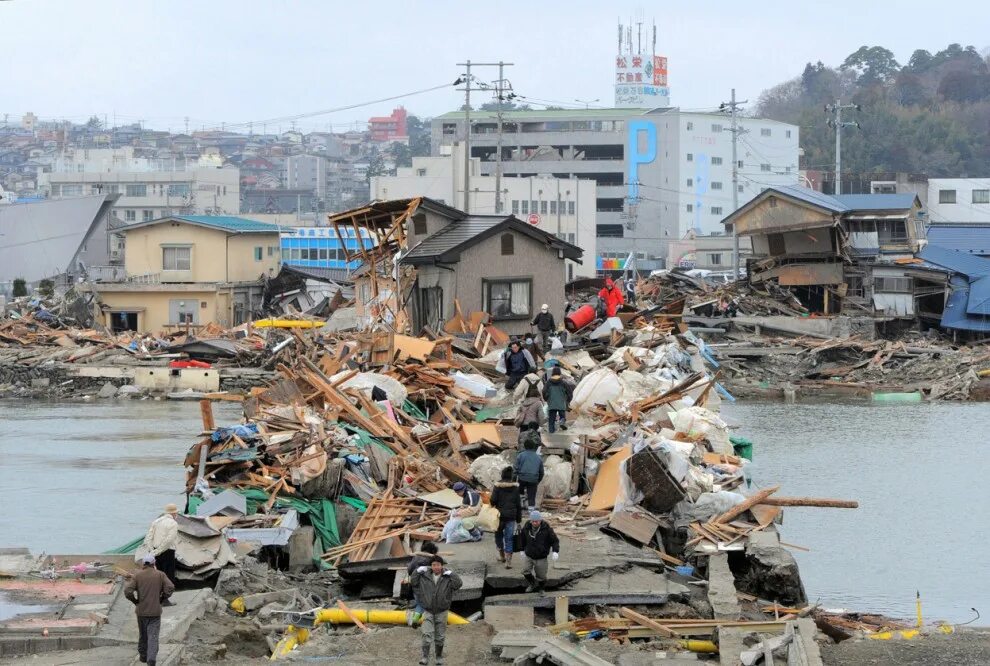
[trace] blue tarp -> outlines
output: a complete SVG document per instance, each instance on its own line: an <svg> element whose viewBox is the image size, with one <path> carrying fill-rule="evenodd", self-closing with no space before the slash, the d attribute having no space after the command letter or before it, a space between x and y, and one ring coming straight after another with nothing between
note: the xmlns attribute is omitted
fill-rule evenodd
<svg viewBox="0 0 990 666"><path fill-rule="evenodd" d="M214 443L219 443L231 438L234 434L243 440L251 440L258 436L258 425L253 423L251 424L241 424L218 428L213 433L211 438Z"/></svg>

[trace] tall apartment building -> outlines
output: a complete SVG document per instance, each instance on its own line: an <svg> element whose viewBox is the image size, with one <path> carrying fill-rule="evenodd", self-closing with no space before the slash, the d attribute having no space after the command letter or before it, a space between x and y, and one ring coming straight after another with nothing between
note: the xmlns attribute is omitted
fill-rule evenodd
<svg viewBox="0 0 990 666"><path fill-rule="evenodd" d="M401 106L394 109L389 116L369 118L368 124L371 140L377 142L408 142L407 120L408 112Z"/></svg>
<svg viewBox="0 0 990 666"><path fill-rule="evenodd" d="M496 210L496 178L483 174L481 158L471 158L469 165L470 171L468 204L465 208L463 147L458 145L440 147L441 155L433 157L413 157L411 167L399 167L395 176L380 176L371 178L371 196L373 200L406 198L426 196L458 209L481 215L508 213L584 250L583 264L566 261L567 278L595 275L596 225L595 184L589 181L576 178L559 178L546 174L527 177L506 177L501 180L501 210Z"/></svg>
<svg viewBox="0 0 990 666"><path fill-rule="evenodd" d="M112 149L71 149L53 160L51 172L40 174L41 187L53 198L101 194L120 194L113 208L114 215L125 223L143 222L174 215L213 215L236 214L240 207L239 169L232 167L224 167L218 158L200 158L196 161L142 157L131 147Z"/></svg>
<svg viewBox="0 0 990 666"><path fill-rule="evenodd" d="M941 223L990 223L990 178L934 178L928 180L928 192L927 203L929 222L934 225Z"/></svg>
<svg viewBox="0 0 990 666"><path fill-rule="evenodd" d="M697 235L723 234L722 219L733 212L732 171L732 134L728 115L720 113L685 112L675 108L637 109L636 108L514 111L503 113L502 173L509 178L545 176L594 181L596 188L597 269L615 268L614 260L635 253L639 270L664 268L669 243L685 237L690 231ZM755 118L739 118L738 162L739 178L738 200L740 207L768 186L798 184L799 128L795 125ZM476 111L471 113L470 154L480 160L483 175L495 174L498 139L496 114ZM463 112L453 112L434 118L432 128L433 155L465 138Z"/></svg>

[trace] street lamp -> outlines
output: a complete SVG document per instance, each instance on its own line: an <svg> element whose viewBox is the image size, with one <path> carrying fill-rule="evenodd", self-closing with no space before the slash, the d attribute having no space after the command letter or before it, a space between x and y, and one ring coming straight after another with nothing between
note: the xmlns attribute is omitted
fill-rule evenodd
<svg viewBox="0 0 990 666"><path fill-rule="evenodd" d="M592 100L587 100L575 99L575 101L579 103L583 103L585 106L586 110L588 109L590 104L599 102L600 100L601 99L597 98Z"/></svg>

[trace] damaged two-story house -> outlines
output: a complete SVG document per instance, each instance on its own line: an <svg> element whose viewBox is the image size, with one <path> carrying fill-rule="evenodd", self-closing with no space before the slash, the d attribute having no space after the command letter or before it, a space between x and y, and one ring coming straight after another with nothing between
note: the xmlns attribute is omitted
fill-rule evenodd
<svg viewBox="0 0 990 666"><path fill-rule="evenodd" d="M840 314L886 320L925 317L936 321L940 318L945 296L945 274L927 269L914 256L925 243L924 213L919 199L913 194L860 194L831 196L799 186L769 187L722 221L728 230L751 239L753 256L747 265L749 281L754 284L772 281L789 289L809 311L825 315Z"/></svg>

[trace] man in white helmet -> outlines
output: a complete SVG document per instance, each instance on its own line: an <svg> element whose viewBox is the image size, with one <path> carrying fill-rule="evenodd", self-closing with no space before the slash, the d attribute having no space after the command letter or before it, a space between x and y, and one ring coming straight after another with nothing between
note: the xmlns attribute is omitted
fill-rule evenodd
<svg viewBox="0 0 990 666"><path fill-rule="evenodd" d="M553 315L549 312L549 308L548 304L543 304L540 311L531 322L531 326L535 326L540 334L541 342L541 347L545 353L550 347L549 339L556 330L557 326Z"/></svg>

